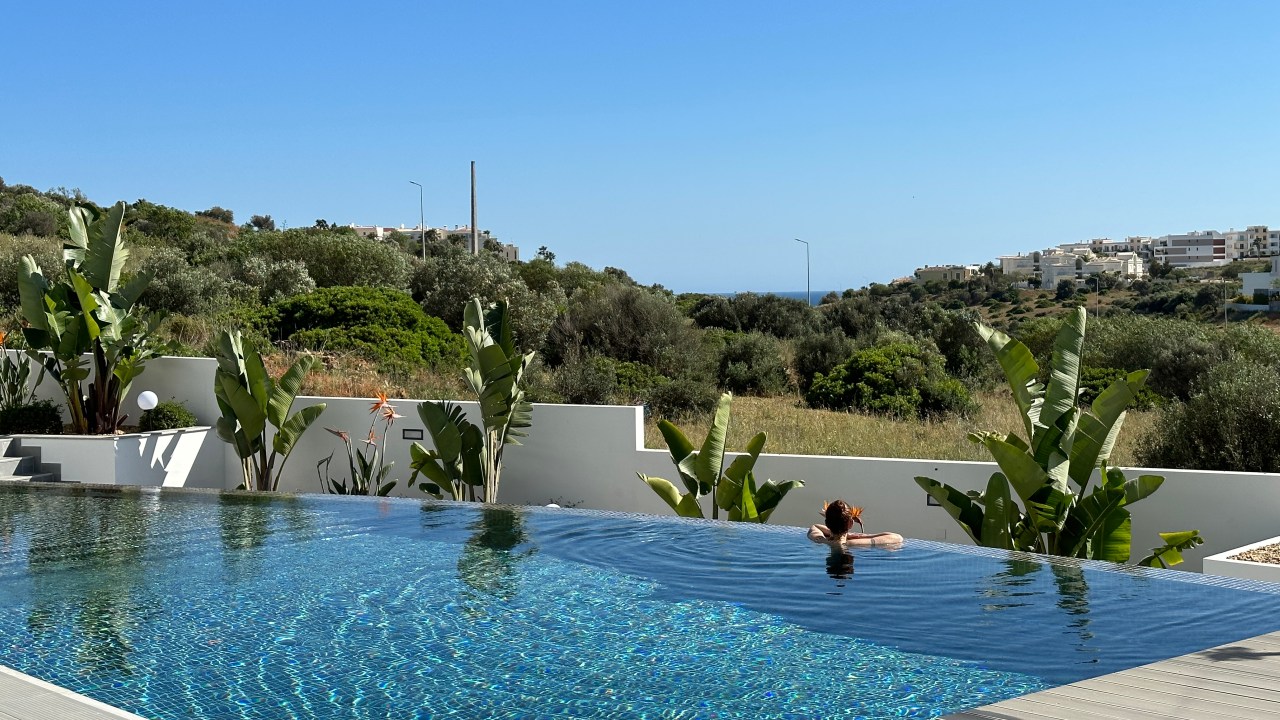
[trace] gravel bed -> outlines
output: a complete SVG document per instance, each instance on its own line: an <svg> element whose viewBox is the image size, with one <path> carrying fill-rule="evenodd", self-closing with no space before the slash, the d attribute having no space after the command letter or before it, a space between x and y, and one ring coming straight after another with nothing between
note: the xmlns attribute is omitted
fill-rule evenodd
<svg viewBox="0 0 1280 720"><path fill-rule="evenodd" d="M1246 551L1230 557L1229 559L1276 564L1280 564L1280 543L1267 546L1261 547Z"/></svg>

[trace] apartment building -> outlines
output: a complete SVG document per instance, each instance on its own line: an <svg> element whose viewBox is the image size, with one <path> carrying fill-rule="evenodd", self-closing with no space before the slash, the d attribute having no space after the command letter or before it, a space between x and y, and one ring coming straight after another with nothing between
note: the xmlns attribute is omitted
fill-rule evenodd
<svg viewBox="0 0 1280 720"><path fill-rule="evenodd" d="M1175 235L1166 235L1155 239L1153 243L1153 259L1167 264L1173 267L1206 267L1224 264L1232 260L1227 251L1227 237L1218 231L1206 230Z"/></svg>
<svg viewBox="0 0 1280 720"><path fill-rule="evenodd" d="M1111 256L1096 256L1086 259L1082 269L1083 275L1088 276L1104 273L1111 273L1123 277L1142 277L1146 275L1146 263L1140 258L1136 252L1118 252Z"/></svg>

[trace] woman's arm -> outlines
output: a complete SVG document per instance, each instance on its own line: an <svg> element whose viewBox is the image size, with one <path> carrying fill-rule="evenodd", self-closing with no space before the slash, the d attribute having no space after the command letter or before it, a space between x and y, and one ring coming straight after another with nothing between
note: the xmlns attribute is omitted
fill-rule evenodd
<svg viewBox="0 0 1280 720"><path fill-rule="evenodd" d="M825 526L820 524L814 524L809 530L807 536L812 542L819 543L829 543L833 540L831 531Z"/></svg>
<svg viewBox="0 0 1280 720"><path fill-rule="evenodd" d="M903 543L903 537L897 533L889 532L881 532L873 534L853 533L847 534L844 539L844 545L866 546L881 545L897 545Z"/></svg>

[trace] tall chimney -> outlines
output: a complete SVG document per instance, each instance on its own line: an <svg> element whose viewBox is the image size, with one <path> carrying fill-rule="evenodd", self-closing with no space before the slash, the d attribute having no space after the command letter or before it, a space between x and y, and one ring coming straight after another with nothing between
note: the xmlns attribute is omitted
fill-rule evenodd
<svg viewBox="0 0 1280 720"><path fill-rule="evenodd" d="M480 250L477 221L476 179L475 161L471 161L471 249L473 254L479 254Z"/></svg>

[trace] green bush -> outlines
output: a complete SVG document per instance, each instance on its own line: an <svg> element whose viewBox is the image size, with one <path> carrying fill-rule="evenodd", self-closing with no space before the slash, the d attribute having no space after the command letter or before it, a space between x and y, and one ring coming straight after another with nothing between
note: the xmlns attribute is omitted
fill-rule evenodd
<svg viewBox="0 0 1280 720"><path fill-rule="evenodd" d="M28 404L15 405L0 411L0 435L21 434L62 434L64 425L59 405L49 400L39 400Z"/></svg>
<svg viewBox="0 0 1280 720"><path fill-rule="evenodd" d="M1094 323L1086 340L1086 366L1121 368L1147 368L1152 371L1147 386L1161 397L1185 399L1190 396L1193 386L1213 368L1226 358L1226 350L1219 329L1189 320L1131 315L1104 318ZM1255 338L1241 334L1240 347L1248 347Z"/></svg>
<svg viewBox="0 0 1280 720"><path fill-rule="evenodd" d="M580 360L563 364L553 372L552 388L564 403L598 405L611 403L617 388L616 371L613 360L600 356L592 355Z"/></svg>
<svg viewBox="0 0 1280 720"><path fill-rule="evenodd" d="M410 291L428 315L441 318L452 330L461 331L465 304L474 296L485 302L508 301L513 331L517 345L526 350L540 349L557 316L566 303L564 292L553 281L541 292L532 291L519 274L517 266L491 253L474 255L452 251L428 259L415 268L410 279Z"/></svg>
<svg viewBox="0 0 1280 720"><path fill-rule="evenodd" d="M192 267L181 251L166 246L147 249L145 257L140 264L141 269L152 274L152 280L138 301L150 309L189 315L210 314L228 306L230 299L228 280L207 267Z"/></svg>
<svg viewBox="0 0 1280 720"><path fill-rule="evenodd" d="M775 337L758 332L744 333L730 333L725 336L718 363L718 376L721 387L735 394L769 396L781 394L789 387L789 377L783 358L783 347Z"/></svg>
<svg viewBox="0 0 1280 720"><path fill-rule="evenodd" d="M47 273L58 268L62 262L62 242L55 237L38 237L30 235L16 235L0 234L0 303L5 307L15 307L19 305L18 280L22 256L31 254L39 267Z"/></svg>
<svg viewBox="0 0 1280 720"><path fill-rule="evenodd" d="M826 374L839 364L851 356L856 349L854 343L840 329L824 333L813 333L799 337L794 342L793 366L801 394L807 392L817 374Z"/></svg>
<svg viewBox="0 0 1280 720"><path fill-rule="evenodd" d="M320 287L365 286L407 289L410 267L409 257L397 247L347 231L329 231L310 229L292 229L280 232L266 231L241 233L237 251L242 258L264 255L274 262L297 261L304 265L310 278Z"/></svg>
<svg viewBox="0 0 1280 720"><path fill-rule="evenodd" d="M264 305L289 297L309 293L316 289L316 283L311 277L305 264L297 260L269 261L260 257L249 257L244 260L236 270L235 275L237 280L255 289L258 298Z"/></svg>
<svg viewBox="0 0 1280 720"><path fill-rule="evenodd" d="M327 287L308 294L291 297L272 304L267 311L267 331L273 339L292 343L303 349L342 351L355 351L375 361L385 363L407 363L413 366L452 366L462 361L465 352L462 339L448 329L440 319L428 316L407 293L387 288L351 287Z"/></svg>
<svg viewBox="0 0 1280 720"><path fill-rule="evenodd" d="M139 419L138 430L144 432L191 427L198 424L195 415L180 402L174 401L166 401L158 404L155 408L143 412Z"/></svg>
<svg viewBox="0 0 1280 720"><path fill-rule="evenodd" d="M651 391L648 404L651 413L661 418L675 418L710 412L715 407L719 394L713 384L704 380L690 377L681 377L659 385Z"/></svg>
<svg viewBox="0 0 1280 720"><path fill-rule="evenodd" d="M555 366L593 353L616 360L644 364L666 377L708 376L715 359L703 345L703 336L681 314L672 299L647 289L620 283L607 283L575 294L565 314L559 317L548 335L544 354L549 364Z"/></svg>
<svg viewBox="0 0 1280 720"><path fill-rule="evenodd" d="M1139 461L1146 467L1180 468L1271 473L1280 471L1280 369L1258 365L1244 361L1233 361L1216 368L1205 380L1197 384L1195 391L1185 403L1174 403L1165 408L1138 448Z"/></svg>
<svg viewBox="0 0 1280 720"><path fill-rule="evenodd" d="M812 407L835 409L853 409L898 417L940 418L953 414L967 414L972 408L972 400L963 384L946 373L943 357L918 345L901 342L892 342L860 350L826 375L818 374L805 398Z"/></svg>

